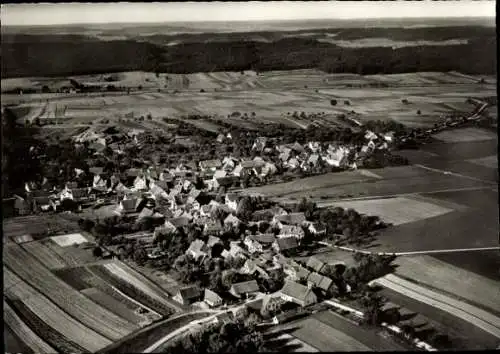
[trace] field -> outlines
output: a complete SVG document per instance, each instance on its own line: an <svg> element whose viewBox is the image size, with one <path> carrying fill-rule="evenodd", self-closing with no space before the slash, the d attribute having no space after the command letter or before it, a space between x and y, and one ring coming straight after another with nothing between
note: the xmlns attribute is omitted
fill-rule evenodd
<svg viewBox="0 0 500 354"><path fill-rule="evenodd" d="M27 234L36 234L49 228L53 233L64 232L73 232L79 230L78 225L60 217L59 215L43 215L45 216L31 215L33 216L28 216L4 219L2 227L4 241L11 242L10 238L18 236L23 236Z"/></svg>
<svg viewBox="0 0 500 354"><path fill-rule="evenodd" d="M494 169L498 169L498 156L496 155L491 155L493 156L489 156L482 158L471 160L471 162L479 165Z"/></svg>
<svg viewBox="0 0 500 354"><path fill-rule="evenodd" d="M408 323L410 322L415 323L421 319L426 322L434 328L442 333L446 333L452 337L454 346L458 349L470 350L475 349L480 350L496 348L500 341L494 336L487 332L464 320L438 308L397 292L388 288L381 289L379 294L387 298L389 302L396 304L397 307L401 307L411 312L401 319Z"/></svg>
<svg viewBox="0 0 500 354"><path fill-rule="evenodd" d="M442 215L453 211L452 209L444 208L434 204L403 197L397 197L393 198L375 199L352 201L341 201L337 203L332 203L331 206L338 206L347 209L351 208L363 214L370 215L377 215L385 222L395 225L399 225Z"/></svg>
<svg viewBox="0 0 500 354"><path fill-rule="evenodd" d="M492 140L497 138L497 135L492 132L487 131L483 129L475 128L465 128L461 129L444 131L439 133L434 136L436 139L451 143L458 142L470 142L486 140Z"/></svg>
<svg viewBox="0 0 500 354"><path fill-rule="evenodd" d="M427 255L419 255L421 256L402 257L398 258L396 262L399 266L397 269L396 274L413 280L419 283L445 292L456 296L472 303L497 313L500 308L500 297L498 297L498 281L493 280L449 264Z"/></svg>
<svg viewBox="0 0 500 354"><path fill-rule="evenodd" d="M56 130L47 127L57 127L58 133L91 123L98 124L103 118L115 122L131 113L136 117L150 115L156 120L166 117L179 117L191 114L202 114L224 117L236 111L250 115L254 111L256 116L245 120L235 117L228 119L231 123L251 128L253 121L264 123L280 122L289 126L305 128L312 121L299 121L286 115L295 112L317 113L326 112L325 116L315 120L321 124L342 124L333 115L355 111L360 122L373 119L393 119L414 127L429 126L440 120L443 114L454 112L470 112L474 107L464 102L469 97L494 96L495 83L478 85L474 81L452 73L417 73L365 76L354 74L328 74L315 69L285 71L269 71L257 74L251 71L237 72L219 72L188 74L162 74L157 78L153 73L141 72L127 72L114 74L118 80L114 84L136 88L141 85L143 91L128 94L116 93L68 94L32 94L18 95L2 94L3 104L21 103L30 108L20 113L22 121L39 117L43 119L57 117L59 125L50 125L43 129ZM27 85L28 79L4 79L1 86L10 87L22 83ZM196 125L211 131L218 129L211 121L191 121ZM144 121L139 124L150 130L167 128L156 123ZM80 80L95 83L102 79L104 75L82 76ZM65 80L34 78L33 85L43 81L56 84ZM369 86L389 82L390 88L376 88ZM330 105L330 99L337 99L340 103L335 106ZM50 99L49 104L41 104L40 100ZM361 85L366 87L356 88L347 85ZM408 99L409 104L402 103L402 99ZM347 100L349 105L343 103Z"/></svg>

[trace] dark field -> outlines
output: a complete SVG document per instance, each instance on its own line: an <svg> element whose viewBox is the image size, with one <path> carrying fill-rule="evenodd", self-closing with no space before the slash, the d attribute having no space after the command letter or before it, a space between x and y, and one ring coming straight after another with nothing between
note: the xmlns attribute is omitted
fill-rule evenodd
<svg viewBox="0 0 500 354"><path fill-rule="evenodd" d="M472 349L492 349L497 347L500 343L499 339L469 323L435 307L433 307L385 288L378 293L383 296L393 303L420 314L443 325L443 327L449 329L449 334L458 337L463 348Z"/></svg>
<svg viewBox="0 0 500 354"><path fill-rule="evenodd" d="M34 352L27 346L24 343L4 322L4 338L3 336L4 342L4 348L5 352L10 353L23 353L30 354Z"/></svg>
<svg viewBox="0 0 500 354"><path fill-rule="evenodd" d="M434 257L442 261L446 262L455 266L478 274L500 282L500 250L492 250L490 251L483 251L465 252L442 254L435 255Z"/></svg>

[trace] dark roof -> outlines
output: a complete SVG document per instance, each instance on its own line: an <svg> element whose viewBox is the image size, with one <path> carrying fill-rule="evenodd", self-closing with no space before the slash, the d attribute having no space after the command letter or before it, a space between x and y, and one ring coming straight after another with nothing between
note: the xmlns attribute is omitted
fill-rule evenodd
<svg viewBox="0 0 500 354"><path fill-rule="evenodd" d="M127 211L135 211L136 209L136 207L137 199L133 198L135 199L125 199L121 201L121 204L124 210Z"/></svg>
<svg viewBox="0 0 500 354"><path fill-rule="evenodd" d="M178 294L184 299L193 299L199 297L201 294L200 290L198 287L194 286L187 286L189 287L182 288L178 290Z"/></svg>
<svg viewBox="0 0 500 354"><path fill-rule="evenodd" d="M218 294L213 291L209 289L205 289L204 296L204 301L217 302L223 299L218 295Z"/></svg>
<svg viewBox="0 0 500 354"><path fill-rule="evenodd" d="M290 297L296 299L300 301L304 301L311 290L311 289L306 286L300 284L295 282L290 281L286 281L285 284L281 290L281 293Z"/></svg>
<svg viewBox="0 0 500 354"><path fill-rule="evenodd" d="M224 176L226 177L221 177L216 179L217 183L221 186L226 186L231 184L235 181L239 179L238 178L237 176Z"/></svg>
<svg viewBox="0 0 500 354"><path fill-rule="evenodd" d="M238 195L234 193L228 193L226 196L227 200L232 201L238 201L239 199Z"/></svg>
<svg viewBox="0 0 500 354"><path fill-rule="evenodd" d="M242 294L260 291L257 283L256 280L251 280L244 282L236 283L231 286L231 290L236 294Z"/></svg>
<svg viewBox="0 0 500 354"><path fill-rule="evenodd" d="M276 239L277 244L280 250L282 251L290 249L293 249L298 247L297 240L295 237L288 237L286 238L280 238Z"/></svg>
<svg viewBox="0 0 500 354"><path fill-rule="evenodd" d="M315 257L313 256L309 258L306 264L306 266L310 268L315 270L316 272L320 272L323 268L325 265L326 264Z"/></svg>
<svg viewBox="0 0 500 354"><path fill-rule="evenodd" d="M299 213L292 213L285 215L278 215L277 214L276 219L283 223L292 224L300 224L307 220L306 219L305 214L301 212L297 212Z"/></svg>
<svg viewBox="0 0 500 354"><path fill-rule="evenodd" d="M311 272L307 269L301 266L298 266L296 269L296 274L298 279L307 279Z"/></svg>
<svg viewBox="0 0 500 354"><path fill-rule="evenodd" d="M274 234L255 234L257 235L253 235L249 236L250 239L257 242L266 244L267 243L273 243L275 240L276 239Z"/></svg>
<svg viewBox="0 0 500 354"><path fill-rule="evenodd" d="M139 169L135 168L131 168L126 171L126 175L130 177L136 177L142 174L142 171Z"/></svg>
<svg viewBox="0 0 500 354"><path fill-rule="evenodd" d="M71 193L72 191L73 198L83 198L88 196L89 194L89 190L86 188L75 188L77 189L72 189Z"/></svg>

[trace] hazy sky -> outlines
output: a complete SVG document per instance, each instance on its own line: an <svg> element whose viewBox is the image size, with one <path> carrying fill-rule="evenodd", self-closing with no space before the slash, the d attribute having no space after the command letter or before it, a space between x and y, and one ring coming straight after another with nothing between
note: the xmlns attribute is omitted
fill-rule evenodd
<svg viewBox="0 0 500 354"><path fill-rule="evenodd" d="M106 3L102 4L74 3L46 4L42 3L34 4L9 4L1 6L1 25L38 25L61 24L94 23L135 23L158 22L199 21L236 21L314 19L385 18L452 17L495 17L495 1L463 1L420 1L410 2L406 1L376 2L339 2L333 1L311 2L246 2L166 3Z"/></svg>

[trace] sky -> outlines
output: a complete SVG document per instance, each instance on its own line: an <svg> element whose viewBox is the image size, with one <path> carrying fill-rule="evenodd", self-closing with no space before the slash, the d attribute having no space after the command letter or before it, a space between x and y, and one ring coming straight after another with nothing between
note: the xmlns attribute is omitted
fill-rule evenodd
<svg viewBox="0 0 500 354"><path fill-rule="evenodd" d="M49 4L45 3L27 4L1 4L1 26L16 25L43 25L109 23L146 23L216 21L254 21L277 20L334 19L391 18L448 17L495 17L495 1L474 1L462 0L460 1L399 1L383 2L351 1L339 2L333 1L303 2L297 1L291 2L287 1L247 2L203 2L139 3L69 3Z"/></svg>

